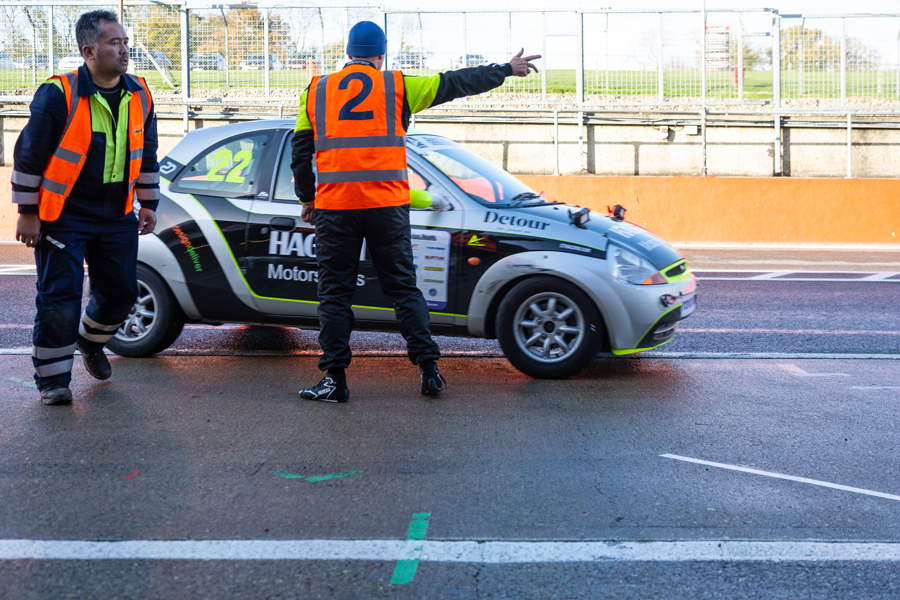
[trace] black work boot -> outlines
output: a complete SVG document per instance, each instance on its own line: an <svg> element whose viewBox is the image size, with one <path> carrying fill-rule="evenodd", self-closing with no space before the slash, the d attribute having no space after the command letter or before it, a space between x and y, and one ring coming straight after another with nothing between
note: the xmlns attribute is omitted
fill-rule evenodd
<svg viewBox="0 0 900 600"><path fill-rule="evenodd" d="M98 351L91 352L84 349L81 345L76 343L76 348L82 353L83 363L85 368L90 375L99 380L108 380L111 376L111 366L105 354L102 349Z"/></svg>
<svg viewBox="0 0 900 600"><path fill-rule="evenodd" d="M431 362L419 364L422 385L421 388L422 395L439 395L447 384L446 380L440 373L436 362L430 361Z"/></svg>
<svg viewBox="0 0 900 600"><path fill-rule="evenodd" d="M299 394L302 399L310 400L340 403L349 401L349 390L347 386L345 378L336 377L330 374L326 374L324 378L315 386L310 388L300 390Z"/></svg>
<svg viewBox="0 0 900 600"><path fill-rule="evenodd" d="M72 394L66 382L54 382L39 390L41 398L43 404L48 405L55 405L68 404L72 402Z"/></svg>

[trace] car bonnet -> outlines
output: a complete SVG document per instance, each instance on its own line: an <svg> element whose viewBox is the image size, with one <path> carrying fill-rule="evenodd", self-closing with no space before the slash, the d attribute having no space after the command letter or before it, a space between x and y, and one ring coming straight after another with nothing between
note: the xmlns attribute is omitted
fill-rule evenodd
<svg viewBox="0 0 900 600"><path fill-rule="evenodd" d="M543 238L606 251L609 244L613 243L646 258L659 270L683 259L683 255L659 237L643 228L627 221L620 221L594 211L590 212L590 219L583 228L575 227L569 215L582 209L578 206L559 204L534 206L524 206L516 208L495 208L485 205L483 217L474 220L473 225L488 231L506 232Z"/></svg>

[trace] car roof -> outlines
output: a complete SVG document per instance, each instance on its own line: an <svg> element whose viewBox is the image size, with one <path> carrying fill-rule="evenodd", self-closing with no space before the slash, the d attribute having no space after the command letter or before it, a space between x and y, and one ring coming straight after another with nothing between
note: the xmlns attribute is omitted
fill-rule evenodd
<svg viewBox="0 0 900 600"><path fill-rule="evenodd" d="M208 128L197 129L191 132L169 152L168 157L185 165L206 148L226 138L238 135L275 129L288 129L293 130L296 124L296 119L262 119L260 120L243 122ZM435 136L435 134L416 129L408 129L407 136L427 135Z"/></svg>

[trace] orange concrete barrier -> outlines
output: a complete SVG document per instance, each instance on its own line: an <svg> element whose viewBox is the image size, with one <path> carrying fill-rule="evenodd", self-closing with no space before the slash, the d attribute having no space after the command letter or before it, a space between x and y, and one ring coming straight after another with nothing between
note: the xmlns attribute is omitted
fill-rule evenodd
<svg viewBox="0 0 900 600"><path fill-rule="evenodd" d="M12 168L0 166L0 241L15 240L15 233L17 217L17 207L11 203L11 186L10 179Z"/></svg>
<svg viewBox="0 0 900 600"><path fill-rule="evenodd" d="M626 219L650 230L670 242L755 244L892 245L900 247L900 179L838 179L658 177L530 176L521 175L517 177L535 190L544 191L547 198L587 207L605 214L607 206L620 204L628 209ZM0 240L14 240L17 214L10 198L10 167L0 167Z"/></svg>
<svg viewBox="0 0 900 600"><path fill-rule="evenodd" d="M544 190L548 199L579 205L606 214L608 206L619 204L628 209L626 219L650 230L670 242L757 244L890 245L900 247L900 179L808 179L774 178L673 177L523 176L519 179L537 191Z"/></svg>

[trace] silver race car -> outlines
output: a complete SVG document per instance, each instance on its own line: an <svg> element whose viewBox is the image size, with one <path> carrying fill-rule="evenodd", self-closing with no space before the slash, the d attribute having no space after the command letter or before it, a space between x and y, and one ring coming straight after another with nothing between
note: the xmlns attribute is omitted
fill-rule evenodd
<svg viewBox="0 0 900 600"><path fill-rule="evenodd" d="M428 303L433 334L496 338L507 358L520 371L535 378L564 378L579 373L601 351L622 355L658 347L672 339L679 323L696 307L696 281L679 252L648 231L623 220L624 211L608 216L545 199L508 173L444 137L411 130L406 142L413 201L411 224L417 282ZM161 163L161 196L156 233L140 238L138 275L140 294L134 310L108 347L122 356L148 356L168 348L178 337L185 323L240 323L317 329L315 230L301 220L290 167L293 120L251 122L198 130L187 135ZM397 331L392 305L381 292L369 255L363 246L354 307L357 330Z"/></svg>

